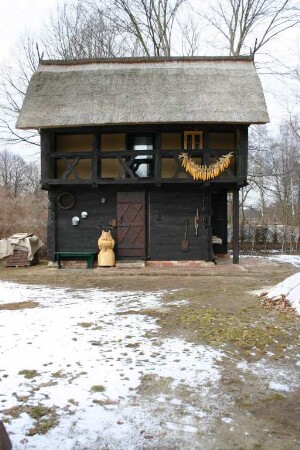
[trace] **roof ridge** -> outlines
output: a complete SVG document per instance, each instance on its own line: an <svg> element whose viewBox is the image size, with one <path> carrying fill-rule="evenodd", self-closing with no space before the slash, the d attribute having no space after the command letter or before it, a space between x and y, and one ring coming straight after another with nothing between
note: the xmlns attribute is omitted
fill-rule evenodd
<svg viewBox="0 0 300 450"><path fill-rule="evenodd" d="M188 57L184 56L174 57L129 57L103 58L82 59L60 60L41 60L39 65L73 65L96 64L109 64L113 63L120 64L148 63L179 62L198 62L233 61L244 61L253 62L254 58L251 54L246 56L194 56Z"/></svg>

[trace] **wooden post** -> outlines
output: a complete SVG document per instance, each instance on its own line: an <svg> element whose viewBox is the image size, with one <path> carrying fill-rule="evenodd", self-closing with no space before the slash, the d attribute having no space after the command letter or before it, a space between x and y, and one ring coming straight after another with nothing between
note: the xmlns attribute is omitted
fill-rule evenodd
<svg viewBox="0 0 300 450"><path fill-rule="evenodd" d="M208 132L204 132L203 141L203 164L208 166L210 163L210 151L209 134Z"/></svg>
<svg viewBox="0 0 300 450"><path fill-rule="evenodd" d="M101 150L101 136L100 134L97 130L94 134L93 141L93 147L92 166L92 182L96 182L99 177L101 173L101 167L99 167L98 154Z"/></svg>
<svg viewBox="0 0 300 450"><path fill-rule="evenodd" d="M48 195L48 218L47 229L48 251L48 260L50 261L54 261L55 259L56 243L56 220L55 203L56 197L55 192L49 190Z"/></svg>
<svg viewBox="0 0 300 450"><path fill-rule="evenodd" d="M233 264L238 264L239 262L239 190L240 189L236 188L233 191L233 234L232 238L233 252Z"/></svg>
<svg viewBox="0 0 300 450"><path fill-rule="evenodd" d="M207 261L211 261L213 257L212 244L212 239L211 216L211 193L210 189L204 189L203 192L203 212L202 210L204 225L204 231L203 229L204 234L203 234L205 246L205 260Z"/></svg>
<svg viewBox="0 0 300 450"><path fill-rule="evenodd" d="M41 181L42 185L46 182L44 181L50 178L53 178L53 174L50 173L51 165L50 153L53 152L53 132L48 130L41 130L40 136L41 138Z"/></svg>
<svg viewBox="0 0 300 450"><path fill-rule="evenodd" d="M236 176L237 176L246 180L247 176L248 156L248 128L246 127L239 127L236 131L237 148L236 161Z"/></svg>

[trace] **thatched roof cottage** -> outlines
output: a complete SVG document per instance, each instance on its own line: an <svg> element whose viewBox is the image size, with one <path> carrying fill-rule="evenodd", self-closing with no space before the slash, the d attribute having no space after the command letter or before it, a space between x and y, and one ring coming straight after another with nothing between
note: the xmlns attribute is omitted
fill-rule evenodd
<svg viewBox="0 0 300 450"><path fill-rule="evenodd" d="M55 259L61 252L96 252L100 229L110 229L116 239L116 259L139 259L151 261L211 260L217 253L227 253L227 193L233 193L234 205L234 262L238 262L238 191L247 181L248 128L250 124L262 124L269 121L262 88L251 57L184 57L178 58L132 58L68 61L42 61L31 79L17 124L17 128L41 130L42 186L49 191L49 259ZM72 225L73 217L80 217L78 225ZM86 219L81 219L81 212L88 212ZM182 241L188 241L188 248L183 248Z"/></svg>

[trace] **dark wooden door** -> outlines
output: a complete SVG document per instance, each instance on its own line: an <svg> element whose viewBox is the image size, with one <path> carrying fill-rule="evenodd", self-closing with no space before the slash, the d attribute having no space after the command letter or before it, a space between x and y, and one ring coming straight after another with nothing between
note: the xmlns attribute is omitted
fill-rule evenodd
<svg viewBox="0 0 300 450"><path fill-rule="evenodd" d="M117 250L118 256L123 257L137 257L141 258L145 257L145 238L146 234L145 219L145 192L121 192L117 194Z"/></svg>

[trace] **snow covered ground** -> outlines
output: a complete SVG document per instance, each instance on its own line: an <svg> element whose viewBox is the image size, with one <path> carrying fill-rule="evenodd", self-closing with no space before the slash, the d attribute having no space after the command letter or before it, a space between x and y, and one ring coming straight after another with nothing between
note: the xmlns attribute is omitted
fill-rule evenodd
<svg viewBox="0 0 300 450"><path fill-rule="evenodd" d="M300 267L300 255L270 255L266 258L271 261L275 261L281 263L288 263L293 265L297 267Z"/></svg>
<svg viewBox="0 0 300 450"><path fill-rule="evenodd" d="M286 263L291 264L297 267L300 267L300 255L290 255L272 254L270 253L266 256L245 255L240 256L241 260L244 258L252 258L263 259L280 263Z"/></svg>
<svg viewBox="0 0 300 450"><path fill-rule="evenodd" d="M206 412L183 405L176 396L176 390L184 387L197 388L202 395L219 397L216 388L220 375L216 363L221 357L221 352L202 346L190 344L181 339L157 340L155 319L132 312L146 308L159 308L161 293L156 294L91 290L71 290L38 286L19 285L8 282L0 282L0 305L15 302L38 302L41 306L31 309L1 310L0 341L0 411L6 412L2 417L11 418L7 426L15 449L65 449L119 448L128 450L138 448L147 440L171 430L175 438L185 433L187 442L190 435L198 431L197 421L206 416ZM32 433L35 421L27 411L21 410L23 405L52 408L58 424L43 435ZM170 395L168 399L160 395L153 399L146 396L137 400L136 395L142 379L148 379L158 383L162 380L169 385ZM173 421L172 415L178 406L184 411L184 419ZM157 414L157 405L170 404L163 414ZM14 418L7 415L7 409L13 408L12 417L20 405L21 413Z"/></svg>

